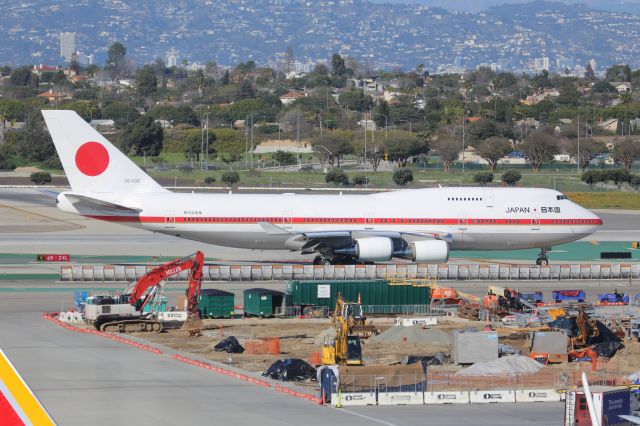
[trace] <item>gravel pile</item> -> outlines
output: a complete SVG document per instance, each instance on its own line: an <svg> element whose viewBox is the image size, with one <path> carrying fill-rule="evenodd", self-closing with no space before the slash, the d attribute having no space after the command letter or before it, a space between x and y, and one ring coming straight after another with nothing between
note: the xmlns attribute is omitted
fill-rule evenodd
<svg viewBox="0 0 640 426"><path fill-rule="evenodd" d="M335 338L336 330L332 327L324 330L318 334L315 338L314 343L317 345L321 345L326 342L328 343L333 341Z"/></svg>
<svg viewBox="0 0 640 426"><path fill-rule="evenodd" d="M510 355L491 361L476 363L455 373L455 376L480 376L503 375L509 375L532 374L537 373L543 365L529 357L518 355Z"/></svg>
<svg viewBox="0 0 640 426"><path fill-rule="evenodd" d="M448 334L438 329L423 329L420 325L410 327L394 326L388 329L376 336L371 337L370 340L375 342L391 344L405 342L423 344L446 345L452 344Z"/></svg>

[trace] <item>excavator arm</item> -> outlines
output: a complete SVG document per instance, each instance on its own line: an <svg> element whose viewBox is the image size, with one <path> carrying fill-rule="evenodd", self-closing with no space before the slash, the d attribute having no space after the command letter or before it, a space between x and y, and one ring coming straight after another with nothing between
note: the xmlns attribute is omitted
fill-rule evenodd
<svg viewBox="0 0 640 426"><path fill-rule="evenodd" d="M129 303L142 310L149 301L151 293L147 293L147 289L158 285L169 277L178 274L183 271L190 270L187 297L188 302L187 310L191 313L197 313L198 302L198 298L200 291L203 267L204 265L204 255L200 250L193 255L180 259L168 263L157 267L147 273L136 282L129 296Z"/></svg>

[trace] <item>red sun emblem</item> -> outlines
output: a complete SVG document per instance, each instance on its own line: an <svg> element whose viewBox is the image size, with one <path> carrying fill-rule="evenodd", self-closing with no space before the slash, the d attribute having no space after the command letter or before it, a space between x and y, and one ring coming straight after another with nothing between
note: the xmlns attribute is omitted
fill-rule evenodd
<svg viewBox="0 0 640 426"><path fill-rule="evenodd" d="M75 161L78 168L82 173L88 176L97 176L103 173L107 168L109 164L109 154L106 148L101 144L94 141L83 143L76 152Z"/></svg>

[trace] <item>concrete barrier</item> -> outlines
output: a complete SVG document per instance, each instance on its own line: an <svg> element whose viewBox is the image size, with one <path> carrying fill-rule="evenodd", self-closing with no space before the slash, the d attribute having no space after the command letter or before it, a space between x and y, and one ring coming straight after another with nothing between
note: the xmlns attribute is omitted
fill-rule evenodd
<svg viewBox="0 0 640 426"><path fill-rule="evenodd" d="M502 403L509 402L514 403L516 402L514 390L489 390L485 391L473 391L469 392L470 403L482 403L486 404L491 403Z"/></svg>
<svg viewBox="0 0 640 426"><path fill-rule="evenodd" d="M471 264L415 265L289 265L220 265L204 266L203 275L204 281L260 281L301 279L312 280L384 279L390 277L400 278L407 277L433 277L436 273L440 280L552 280L640 278L640 264L602 264L592 265L574 264L541 266L535 265L493 265ZM149 265L60 265L60 281L135 281L154 268ZM168 278L171 281L187 281L189 271L183 271Z"/></svg>
<svg viewBox="0 0 640 426"><path fill-rule="evenodd" d="M427 405L456 404L470 404L470 397L469 392L465 391L440 391L438 392L424 392L424 403Z"/></svg>
<svg viewBox="0 0 640 426"><path fill-rule="evenodd" d="M423 392L379 392L377 402L378 405L424 405L424 397Z"/></svg>
<svg viewBox="0 0 640 426"><path fill-rule="evenodd" d="M552 389L532 389L526 390L515 390L515 398L516 402L560 402L560 393L559 393Z"/></svg>
<svg viewBox="0 0 640 426"><path fill-rule="evenodd" d="M377 405L376 394L372 392L373 393L332 393L331 398L331 406L354 406Z"/></svg>

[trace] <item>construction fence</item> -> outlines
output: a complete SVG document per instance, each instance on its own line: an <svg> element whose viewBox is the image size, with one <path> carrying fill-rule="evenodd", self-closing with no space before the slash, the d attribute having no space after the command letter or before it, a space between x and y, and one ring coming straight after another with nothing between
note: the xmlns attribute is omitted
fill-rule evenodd
<svg viewBox="0 0 640 426"><path fill-rule="evenodd" d="M332 387L323 386L321 392L326 401L336 406L363 405L453 404L461 404L515 402L557 402L564 399L564 391L581 386L581 371L562 372L546 370L536 374L505 376L496 375L488 376L457 376L453 373L428 371L426 375L394 375L392 383L387 382L386 378L380 375L362 376L351 376L343 383L334 383ZM616 371L600 370L587 372L590 384L610 386L623 384L624 374Z"/></svg>
<svg viewBox="0 0 640 426"><path fill-rule="evenodd" d="M640 263L628 264L613 263L609 264L555 264L551 265L489 264L397 265L296 265L205 265L203 272L203 280L210 281L333 280L356 280L379 279L410 279L414 278L448 280L561 280L584 279L623 279L640 278ZM137 280L157 265L63 265L60 270L60 281L119 281L128 282ZM169 278L170 281L187 281L188 271L184 271Z"/></svg>

